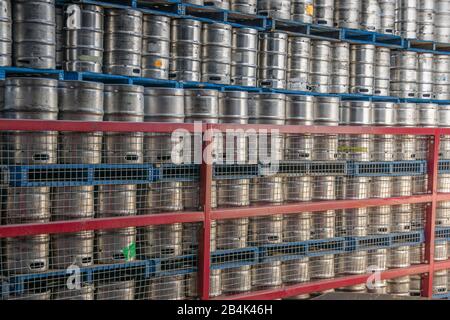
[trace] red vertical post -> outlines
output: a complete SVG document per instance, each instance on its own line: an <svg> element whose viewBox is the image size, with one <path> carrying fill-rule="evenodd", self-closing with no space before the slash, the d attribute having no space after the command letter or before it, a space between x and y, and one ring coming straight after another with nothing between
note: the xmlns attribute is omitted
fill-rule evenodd
<svg viewBox="0 0 450 320"><path fill-rule="evenodd" d="M428 205L426 209L425 226L425 263L429 266L428 271L422 279L422 296L431 298L433 294L434 261L435 239L435 224L437 200L438 167L439 154L440 138L439 130L435 130L434 135L430 140L428 146L428 164L427 162L428 170L428 191L431 192L432 200Z"/></svg>
<svg viewBox="0 0 450 320"><path fill-rule="evenodd" d="M211 150L212 142L212 136L210 132L210 125L206 125L206 132L203 133L204 139L202 146L202 161L200 173L200 200L203 207L204 215L204 219L203 226L199 240L199 248L198 255L199 253L198 282L198 290L201 300L209 300L210 274L210 248L211 208L212 169L212 154Z"/></svg>

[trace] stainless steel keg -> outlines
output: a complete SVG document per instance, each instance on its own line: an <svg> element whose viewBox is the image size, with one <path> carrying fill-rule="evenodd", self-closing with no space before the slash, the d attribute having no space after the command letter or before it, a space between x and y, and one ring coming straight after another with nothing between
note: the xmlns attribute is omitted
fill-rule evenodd
<svg viewBox="0 0 450 320"><path fill-rule="evenodd" d="M395 33L403 38L407 38L411 39L417 37L416 27L417 21L417 0L399 0L396 2L395 13Z"/></svg>
<svg viewBox="0 0 450 320"><path fill-rule="evenodd" d="M169 78L174 80L183 81L201 81L201 42L202 24L200 21L188 19L173 19L171 26L171 52L170 71Z"/></svg>
<svg viewBox="0 0 450 320"><path fill-rule="evenodd" d="M122 75L127 76L141 76L142 37L143 23L142 19L143 15L140 11L129 9L105 9L105 39L104 66L103 68L105 73Z"/></svg>
<svg viewBox="0 0 450 320"><path fill-rule="evenodd" d="M338 126L339 122L339 105L340 101L339 97L329 96L330 97L321 96L315 97L314 112L314 125L333 126ZM323 135L319 134L314 136L314 144L312 158L314 160L326 161L336 160L338 155L338 135L329 134Z"/></svg>
<svg viewBox="0 0 450 320"><path fill-rule="evenodd" d="M104 11L102 7L93 5L77 5L80 12L80 19L73 24L67 22L64 28L64 33L65 37L64 41L64 70L70 71L87 72L96 72L101 73L103 68L104 40ZM74 6L66 7L66 20L73 12L67 12Z"/></svg>
<svg viewBox="0 0 450 320"><path fill-rule="evenodd" d="M136 243L136 229L132 227L128 228L97 231L96 236L96 259L97 263L104 264L118 263L132 261L136 260L135 250L134 250Z"/></svg>
<svg viewBox="0 0 450 320"><path fill-rule="evenodd" d="M13 2L13 57L15 66L42 69L54 69L56 66L56 31L55 4L54 0L19 0Z"/></svg>
<svg viewBox="0 0 450 320"><path fill-rule="evenodd" d="M396 16L395 12L396 4L396 0L378 0L378 1L380 8L380 31L381 33L392 34L395 32L395 20Z"/></svg>
<svg viewBox="0 0 450 320"><path fill-rule="evenodd" d="M213 24L203 23L202 38L202 81L221 84L230 84L231 78L231 57L232 35L232 27L229 25L217 23Z"/></svg>
<svg viewBox="0 0 450 320"><path fill-rule="evenodd" d="M247 292L251 290L251 266L242 266L242 267L227 269L222 270L221 275L222 290L223 294L234 294L243 293Z"/></svg>
<svg viewBox="0 0 450 320"><path fill-rule="evenodd" d="M373 45L363 44L359 45L351 45L350 81L350 93L373 94L374 83L375 73L375 57L376 47Z"/></svg>
<svg viewBox="0 0 450 320"><path fill-rule="evenodd" d="M309 74L310 70L311 48L311 39L303 37L298 36L290 35L288 41L289 39L288 48L288 61L287 84L287 88L291 90L298 90L305 91L309 90Z"/></svg>
<svg viewBox="0 0 450 320"><path fill-rule="evenodd" d="M97 121L103 121L103 105L104 99L103 94L104 84L98 83L83 81L60 81L58 90L59 120ZM96 164L101 163L102 141L102 132L87 133L71 132L61 132L59 138L59 154L58 158L60 163L75 164Z"/></svg>
<svg viewBox="0 0 450 320"><path fill-rule="evenodd" d="M85 284L79 289L69 289L66 287L60 287L53 290L53 299L56 300L80 300L85 301L94 300L95 296L95 290L94 285L89 284Z"/></svg>
<svg viewBox="0 0 450 320"><path fill-rule="evenodd" d="M51 265L52 269L66 269L73 264L82 267L89 266L94 264L94 231L81 231L83 232L64 234L54 234L51 238L52 256Z"/></svg>
<svg viewBox="0 0 450 320"><path fill-rule="evenodd" d="M433 128L438 126L438 105L431 103L419 103L416 105L417 109L417 125L420 127L426 127ZM416 136L416 159L421 160L426 160L428 157L428 149L429 141L430 137L426 136Z"/></svg>
<svg viewBox="0 0 450 320"><path fill-rule="evenodd" d="M148 288L148 296L149 300L181 300L185 299L185 280L183 275L178 275L171 277L159 277L155 279L151 280L150 284Z"/></svg>
<svg viewBox="0 0 450 320"><path fill-rule="evenodd" d="M305 241L309 240L311 236L312 223L311 212L305 212L298 214L293 214L285 215L283 219L283 242L296 242Z"/></svg>
<svg viewBox="0 0 450 320"><path fill-rule="evenodd" d="M327 211L317 212L312 215L312 222L311 239L323 239L332 238L335 236L336 214L334 210L329 210Z"/></svg>
<svg viewBox="0 0 450 320"><path fill-rule="evenodd" d="M448 202L440 202L437 204L436 215L436 225L439 226L445 227L450 226L450 203Z"/></svg>
<svg viewBox="0 0 450 320"><path fill-rule="evenodd" d="M222 278L221 276L222 270L216 269L212 269L210 272L210 278L209 297L216 297L222 295ZM190 273L186 275L185 283L186 289L186 296L189 298L194 299L199 297L197 279L197 273Z"/></svg>
<svg viewBox="0 0 450 320"><path fill-rule="evenodd" d="M50 189L49 187L9 187L7 193L4 220L5 224L45 223L50 221L51 206Z"/></svg>
<svg viewBox="0 0 450 320"><path fill-rule="evenodd" d="M12 12L10 0L2 0L0 3L0 66L8 66L12 65Z"/></svg>
<svg viewBox="0 0 450 320"><path fill-rule="evenodd" d="M360 24L363 29L374 32L379 32L381 28L381 9L379 4L377 0L369 0L361 3L361 13Z"/></svg>
<svg viewBox="0 0 450 320"><path fill-rule="evenodd" d="M310 258L310 264L309 268L310 268L311 279L318 279L316 280L335 278L335 262L334 255L325 255L320 257L314 257Z"/></svg>
<svg viewBox="0 0 450 320"><path fill-rule="evenodd" d="M333 51L331 73L331 80L330 93L348 93L349 89L350 61L350 44L346 43L335 43L333 46Z"/></svg>
<svg viewBox="0 0 450 320"><path fill-rule="evenodd" d="M54 189L52 197L52 220L77 220L94 218L95 213L94 208L94 186L71 186L67 187L58 187Z"/></svg>
<svg viewBox="0 0 450 320"><path fill-rule="evenodd" d="M141 253L145 259L154 258L163 258L179 256L183 254L183 226L179 223L175 223L177 224L150 226L144 227L141 233L140 240Z"/></svg>
<svg viewBox="0 0 450 320"><path fill-rule="evenodd" d="M395 160L414 160L416 156L415 143L415 136L411 135L404 135L395 137L396 143L395 156ZM416 125L417 121L417 108L416 104L412 103L400 103L395 105L396 115L396 125L404 127L411 127Z"/></svg>
<svg viewBox="0 0 450 320"><path fill-rule="evenodd" d="M309 257L294 260L284 261L282 265L282 276L283 284L296 284L310 281L309 261Z"/></svg>
<svg viewBox="0 0 450 320"><path fill-rule="evenodd" d="M226 10L230 10L230 1L232 0L203 0L205 6L209 6L220 9Z"/></svg>
<svg viewBox="0 0 450 320"><path fill-rule="evenodd" d="M433 88L436 99L444 99L442 100L450 99L450 86L449 82L450 78L450 57L446 55L434 55L434 88Z"/></svg>
<svg viewBox="0 0 450 320"><path fill-rule="evenodd" d="M36 235L26 237L6 238L4 245L4 252L3 250L5 267L8 272L12 274L20 274L33 273L47 271L49 268L49 262L50 250L49 252L50 239L49 235Z"/></svg>
<svg viewBox="0 0 450 320"><path fill-rule="evenodd" d="M394 159L395 147L395 140L393 135L373 135L373 142L372 161L391 161ZM396 122L396 104L392 102L373 102L372 106L373 110L373 116L372 118L374 126L395 126Z"/></svg>
<svg viewBox="0 0 450 320"><path fill-rule="evenodd" d="M448 271L446 270L439 270L441 271L437 271L434 273L433 282L433 294L443 294L447 293L448 289Z"/></svg>
<svg viewBox="0 0 450 320"><path fill-rule="evenodd" d="M413 98L417 97L418 87L418 53L410 51L394 51L391 55L391 83L390 88L392 95L402 98Z"/></svg>
<svg viewBox="0 0 450 320"><path fill-rule="evenodd" d="M360 16L361 18L360 12L361 6L359 1L355 0L335 0L334 18L334 22L335 26L340 28L359 29L360 27Z"/></svg>
<svg viewBox="0 0 450 320"><path fill-rule="evenodd" d="M311 23L313 22L314 14L314 0L295 0L291 1L291 20L307 23Z"/></svg>
<svg viewBox="0 0 450 320"><path fill-rule="evenodd" d="M256 14L257 10L257 0L231 0L230 6L231 10L248 14Z"/></svg>
<svg viewBox="0 0 450 320"><path fill-rule="evenodd" d="M65 19L64 18L64 13L63 8L59 7L56 7L55 10L55 64L57 69L62 69L64 57L64 52L63 48L64 42L64 38L63 27Z"/></svg>
<svg viewBox="0 0 450 320"><path fill-rule="evenodd" d="M374 95L390 96L390 56L391 52L389 48L380 47L376 47L375 60L375 66L374 77L375 75L374 84Z"/></svg>
<svg viewBox="0 0 450 320"><path fill-rule="evenodd" d="M387 234L391 232L392 219L391 214L391 206L382 206L378 207L370 208L369 213L369 224L368 234Z"/></svg>
<svg viewBox="0 0 450 320"><path fill-rule="evenodd" d="M100 185L97 196L98 200L96 208L97 217L102 218L108 217L129 216L136 215L137 213L136 197L137 187L136 185Z"/></svg>
<svg viewBox="0 0 450 320"><path fill-rule="evenodd" d="M159 122L184 123L184 90L176 88L156 88L151 87L145 88L144 95L144 122ZM181 132L176 134L162 133L144 133L144 162L156 164L165 163L174 163L178 164L183 162L184 158L184 147L186 135Z"/></svg>
<svg viewBox="0 0 450 320"><path fill-rule="evenodd" d="M309 176L295 176L291 177L285 177L285 201L292 202L312 201L312 187L313 177Z"/></svg>
<svg viewBox="0 0 450 320"><path fill-rule="evenodd" d="M434 12L435 5L435 1L431 0L418 0L417 5L417 23L416 28L417 34L417 38L421 40L432 41L434 40L434 28L435 10Z"/></svg>
<svg viewBox="0 0 450 320"><path fill-rule="evenodd" d="M235 85L248 86L257 86L257 81L258 37L258 30L247 28L233 28L232 33L231 71L231 83Z"/></svg>
<svg viewBox="0 0 450 320"><path fill-rule="evenodd" d="M263 289L276 288L282 285L282 279L281 268L282 264L281 261L275 261L273 262L260 264L253 266L252 271L252 289L261 290Z"/></svg>
<svg viewBox="0 0 450 320"><path fill-rule="evenodd" d="M291 0L257 0L257 10L259 15L269 16L269 17L277 19L290 19L291 15Z"/></svg>
<svg viewBox="0 0 450 320"><path fill-rule="evenodd" d="M250 183L248 179L240 179L234 180L221 180L217 181L217 201L219 207L226 207L247 206L250 204L249 191L250 187Z"/></svg>
<svg viewBox="0 0 450 320"><path fill-rule="evenodd" d="M324 25L332 27L334 24L334 15L335 5L334 0L314 0L314 23L322 25Z"/></svg>
<svg viewBox="0 0 450 320"><path fill-rule="evenodd" d="M288 34L280 32L269 32L265 33L259 33L259 47L258 70L258 86L267 87L277 89L286 89L287 66L288 46Z"/></svg>
<svg viewBox="0 0 450 320"><path fill-rule="evenodd" d="M136 287L135 280L128 280L126 281L119 281L115 282L99 283L95 285L96 289L96 300L134 300L135 296Z"/></svg>
<svg viewBox="0 0 450 320"><path fill-rule="evenodd" d="M387 280L387 284L388 284L387 290L388 294L403 296L408 296L410 295L409 290L410 292L410 276L403 276L405 277L401 277Z"/></svg>
<svg viewBox="0 0 450 320"><path fill-rule="evenodd" d="M170 50L170 37L171 33L170 18L165 16L149 15L145 14L143 17L143 29L142 52L142 77L161 79L169 79Z"/></svg>
<svg viewBox="0 0 450 320"><path fill-rule="evenodd" d="M239 218L241 219L227 220L217 220L217 248L220 250L234 249L239 248L243 248L247 247L247 240L249 224L249 218Z"/></svg>
<svg viewBox="0 0 450 320"><path fill-rule="evenodd" d="M328 93L330 90L331 80L330 73L331 75L332 57L332 49L331 42L318 40L314 40L311 42L310 69L310 82L311 90L315 92L324 93Z"/></svg>
<svg viewBox="0 0 450 320"><path fill-rule="evenodd" d="M40 78L9 78L5 80L4 93L4 103L1 112L3 118L14 119L28 119L57 120L58 104L57 80ZM57 159L57 132L44 131L40 132L16 131L4 134L5 150L5 158L12 164L49 164L56 163Z"/></svg>
<svg viewBox="0 0 450 320"><path fill-rule="evenodd" d="M429 53L420 53L418 56L418 71L417 75L418 89L418 95L417 93L418 98L429 99L434 98L433 88L434 76L433 70L434 64L434 55Z"/></svg>
<svg viewBox="0 0 450 320"><path fill-rule="evenodd" d="M142 122L144 119L144 87L133 85L105 85L104 104L104 121L123 121ZM143 159L143 133L138 132L136 133L105 133L104 138L104 150L103 155L105 163L142 163Z"/></svg>
<svg viewBox="0 0 450 320"><path fill-rule="evenodd" d="M249 229L249 236L248 241L254 245L262 245L267 244L282 243L283 215L272 215L274 216L262 217L250 218Z"/></svg>
<svg viewBox="0 0 450 320"><path fill-rule="evenodd" d="M450 27L449 23L450 19L450 0L436 0L435 3L434 31L434 41L447 43L450 42Z"/></svg>

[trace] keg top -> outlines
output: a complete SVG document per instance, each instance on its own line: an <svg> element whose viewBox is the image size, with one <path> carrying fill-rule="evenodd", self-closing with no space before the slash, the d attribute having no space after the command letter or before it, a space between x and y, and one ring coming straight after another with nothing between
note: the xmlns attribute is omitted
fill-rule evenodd
<svg viewBox="0 0 450 320"><path fill-rule="evenodd" d="M348 125L368 125L372 124L372 103L369 101L343 101L340 106L340 123Z"/></svg>
<svg viewBox="0 0 450 320"><path fill-rule="evenodd" d="M186 89L184 90L185 96L199 96L197 97L204 96L208 96L219 97L219 92L218 90L210 89Z"/></svg>
<svg viewBox="0 0 450 320"><path fill-rule="evenodd" d="M396 104L395 111L396 109L396 123L397 125L408 126L415 126L417 122L417 108L415 103L398 103L400 104Z"/></svg>
<svg viewBox="0 0 450 320"><path fill-rule="evenodd" d="M204 29L216 29L220 30L224 29L228 30L232 30L232 26L227 24L219 23L204 23L203 26Z"/></svg>
<svg viewBox="0 0 450 320"><path fill-rule="evenodd" d="M380 125L391 126L395 125L395 108L396 104L392 102L373 102L373 124L376 125Z"/></svg>
<svg viewBox="0 0 450 320"><path fill-rule="evenodd" d="M158 96L184 96L184 90L179 88L175 88L157 87L147 87L143 90L145 95Z"/></svg>
<svg viewBox="0 0 450 320"><path fill-rule="evenodd" d="M99 82L82 81L74 80L66 80L62 81L59 81L58 84L59 88L70 89L80 89L103 90L104 88L104 84Z"/></svg>
<svg viewBox="0 0 450 320"><path fill-rule="evenodd" d="M7 78L5 81L5 86L16 86L20 87L29 86L45 86L57 88L58 86L58 80L54 79L45 78L23 77L10 77L12 78Z"/></svg>
<svg viewBox="0 0 450 320"><path fill-rule="evenodd" d="M166 23L170 22L170 17L160 15L148 14L144 14L143 17L144 21L158 21Z"/></svg>
<svg viewBox="0 0 450 320"><path fill-rule="evenodd" d="M258 30L249 28L233 28L232 32L235 33L246 33L254 35L256 35L260 32Z"/></svg>
<svg viewBox="0 0 450 320"><path fill-rule="evenodd" d="M180 19L172 19L172 24L175 26L187 26L201 28L202 26L202 22L197 20L191 19L184 19L178 18Z"/></svg>
<svg viewBox="0 0 450 320"><path fill-rule="evenodd" d="M106 84L104 87L105 92L116 92L116 93L121 92L128 93L126 92L133 93L144 93L144 87L142 86L137 85L121 84Z"/></svg>
<svg viewBox="0 0 450 320"><path fill-rule="evenodd" d="M286 107L286 121L293 120L308 122L314 122L314 97L305 95L306 96L288 95Z"/></svg>
<svg viewBox="0 0 450 320"><path fill-rule="evenodd" d="M120 9L112 8L108 8L105 10L105 14L110 16L121 15L125 15L134 16L138 18L141 18L143 15L144 14L140 11L132 9Z"/></svg>
<svg viewBox="0 0 450 320"><path fill-rule="evenodd" d="M270 38L276 38L284 40L287 40L288 38L288 34L284 32L262 32L258 34L259 38L263 39Z"/></svg>

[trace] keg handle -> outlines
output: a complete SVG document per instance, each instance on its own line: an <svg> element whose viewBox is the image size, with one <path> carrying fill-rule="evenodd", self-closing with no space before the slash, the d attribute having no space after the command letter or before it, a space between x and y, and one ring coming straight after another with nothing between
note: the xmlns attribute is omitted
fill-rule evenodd
<svg viewBox="0 0 450 320"><path fill-rule="evenodd" d="M46 262L40 261L36 261L38 262L33 262L29 264L29 269L32 270L39 270L44 268L46 264L44 263Z"/></svg>
<svg viewBox="0 0 450 320"><path fill-rule="evenodd" d="M127 154L126 156L125 154L125 159L126 161L130 161L135 162L139 160L139 155L135 154Z"/></svg>
<svg viewBox="0 0 450 320"><path fill-rule="evenodd" d="M41 153L36 153L38 154L33 154L32 159L35 161L48 161L50 158L49 154Z"/></svg>

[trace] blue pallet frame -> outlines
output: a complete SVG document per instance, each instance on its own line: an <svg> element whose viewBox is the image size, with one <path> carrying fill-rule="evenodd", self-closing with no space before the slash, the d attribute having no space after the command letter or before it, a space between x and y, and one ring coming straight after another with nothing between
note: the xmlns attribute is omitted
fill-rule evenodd
<svg viewBox="0 0 450 320"><path fill-rule="evenodd" d="M184 164L180 165L172 164L163 164L154 168L153 175L153 181L158 181L167 182L176 181L180 182L187 181L198 181L200 176L200 165L190 164Z"/></svg>
<svg viewBox="0 0 450 320"><path fill-rule="evenodd" d="M259 254L260 250L258 247L245 247L247 248L237 249L217 250L211 253L211 270L221 270L240 267L250 265L254 265L258 263Z"/></svg>
<svg viewBox="0 0 450 320"><path fill-rule="evenodd" d="M52 69L37 69L17 67L8 66L0 67L0 80L3 80L8 77L15 76L28 76L53 78L59 80L64 80L64 71L60 70Z"/></svg>
<svg viewBox="0 0 450 320"><path fill-rule="evenodd" d="M389 176L414 176L426 174L427 170L427 161L423 160L416 160L414 161L400 161L382 162L384 161L376 162L366 162L348 161L349 175L357 177Z"/></svg>

